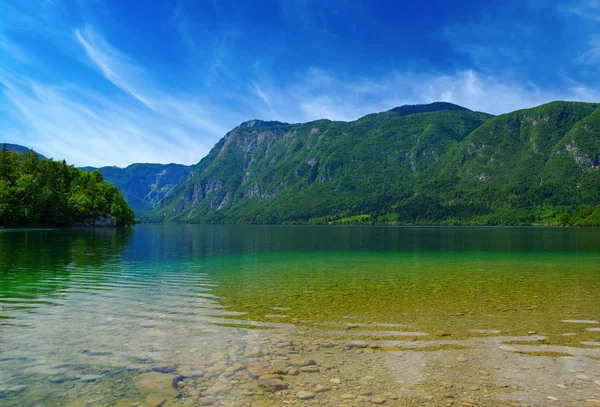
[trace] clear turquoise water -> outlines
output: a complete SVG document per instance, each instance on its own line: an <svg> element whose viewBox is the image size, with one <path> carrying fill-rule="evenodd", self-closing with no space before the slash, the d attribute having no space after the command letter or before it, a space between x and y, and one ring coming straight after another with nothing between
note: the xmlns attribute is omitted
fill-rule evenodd
<svg viewBox="0 0 600 407"><path fill-rule="evenodd" d="M433 340L441 336L457 339L491 335L525 335L532 331L546 335L549 344L587 347L581 343L600 340L600 332L586 329L592 325L568 323L564 320L600 320L600 229L533 228L357 227L295 227L172 225L141 225L129 230L0 230L0 405L62 405L67 400L83 400L90 405L113 405L117 400L137 395L130 377L158 363L197 364L216 355L231 355L231 346L247 342L262 330L309 329L309 337L321 338Z"/></svg>

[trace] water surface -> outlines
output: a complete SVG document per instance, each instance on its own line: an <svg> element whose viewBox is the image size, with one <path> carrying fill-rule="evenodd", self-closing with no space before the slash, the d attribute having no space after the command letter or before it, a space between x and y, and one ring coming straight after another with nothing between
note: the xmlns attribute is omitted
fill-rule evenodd
<svg viewBox="0 0 600 407"><path fill-rule="evenodd" d="M127 230L0 230L0 405L187 405L213 403L217 405L348 404L383 401L389 405L439 405L452 401L485 405L544 405L555 398L565 405L582 405L600 392L600 229L534 228L204 226L200 225L143 225ZM286 387L272 388L252 374L254 363L271 370L276 362L284 365L277 374ZM151 374L173 381L174 393L152 393L140 382ZM304 372L293 363L297 358L314 359L317 372ZM314 398L298 399L298 391L313 392ZM328 387L328 391L315 392L316 386Z"/></svg>

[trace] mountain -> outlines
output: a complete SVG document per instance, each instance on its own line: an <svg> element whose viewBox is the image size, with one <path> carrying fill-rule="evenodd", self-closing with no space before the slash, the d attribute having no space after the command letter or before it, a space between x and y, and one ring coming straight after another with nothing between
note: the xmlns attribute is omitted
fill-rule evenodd
<svg viewBox="0 0 600 407"><path fill-rule="evenodd" d="M97 170L101 172L105 180L117 186L138 217L144 217L144 214L153 209L159 202L170 194L173 189L185 181L192 167L178 164L133 164L125 168L113 167L104 167L100 168L88 167L81 168L87 171Z"/></svg>
<svg viewBox="0 0 600 407"><path fill-rule="evenodd" d="M26 147L20 145L14 144L4 143L0 143L0 148L1 148L6 145L7 150L23 154L25 154L32 150ZM43 155L36 153L37 157L40 158L45 158Z"/></svg>
<svg viewBox="0 0 600 407"><path fill-rule="evenodd" d="M600 107L595 103L557 102L498 116L472 111L456 105L439 102L427 105L402 106L383 113L371 114L352 122L337 122L325 120L296 124L255 120L243 123L225 135L204 159L192 168L187 180L165 196L148 216L157 221L229 223L341 223L422 224L589 224L600 220L600 173Z"/></svg>

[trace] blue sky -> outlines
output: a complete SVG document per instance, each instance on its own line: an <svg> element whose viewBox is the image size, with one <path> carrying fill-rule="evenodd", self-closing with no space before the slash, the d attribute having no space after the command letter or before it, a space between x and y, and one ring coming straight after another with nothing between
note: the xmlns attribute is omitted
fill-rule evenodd
<svg viewBox="0 0 600 407"><path fill-rule="evenodd" d="M136 162L175 162L187 164L197 163L221 136L241 122L252 118L297 122L319 119L353 120L371 112L384 111L398 105L445 100L477 110L498 114L555 100L600 101L600 0L544 1L479 1L289 0L130 1L126 0L4 0L0 6L0 141L27 145L47 156L83 166L126 165Z"/></svg>

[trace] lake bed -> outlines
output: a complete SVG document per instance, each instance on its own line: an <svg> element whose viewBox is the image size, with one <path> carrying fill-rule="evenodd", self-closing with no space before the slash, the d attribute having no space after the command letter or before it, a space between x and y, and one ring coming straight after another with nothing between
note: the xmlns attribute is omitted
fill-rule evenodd
<svg viewBox="0 0 600 407"><path fill-rule="evenodd" d="M0 238L0 406L156 406L227 405L235 406L324 405L477 405L481 406L594 405L600 394L600 229L526 228L217 226L213 225L141 225L129 230L2 230Z"/></svg>

